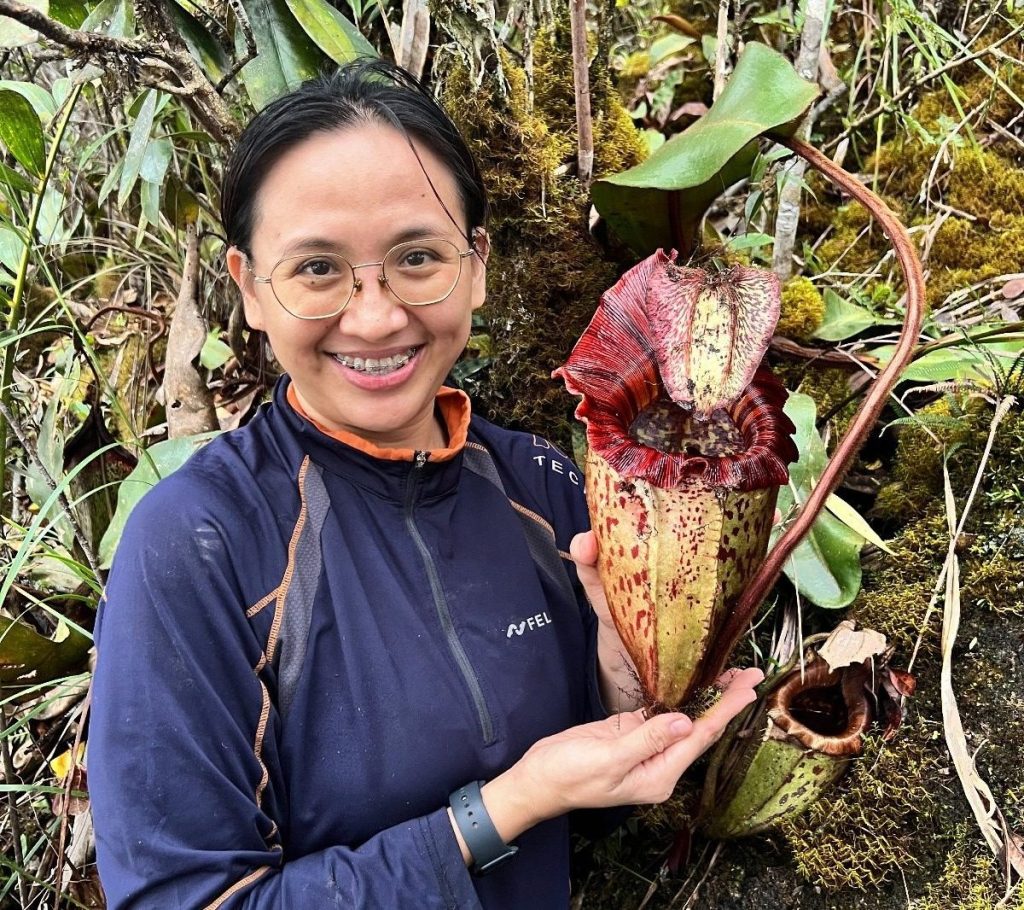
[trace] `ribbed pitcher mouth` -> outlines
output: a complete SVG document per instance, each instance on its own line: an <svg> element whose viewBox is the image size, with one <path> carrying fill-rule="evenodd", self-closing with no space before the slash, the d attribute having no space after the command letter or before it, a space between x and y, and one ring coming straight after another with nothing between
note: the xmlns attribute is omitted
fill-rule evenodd
<svg viewBox="0 0 1024 910"><path fill-rule="evenodd" d="M618 283L602 295L600 306L565 364L553 374L563 379L569 392L582 396L575 415L587 424L588 446L624 478L639 478L664 489L696 481L712 487L747 491L778 486L788 482L787 465L798 458L791 436L795 428L783 411L787 392L765 367L758 368L743 391L727 406L705 415L677 404L662 378L657 343L647 301L650 285L666 268L669 258L661 250L625 273Z"/></svg>
<svg viewBox="0 0 1024 910"><path fill-rule="evenodd" d="M817 660L805 667L803 674L796 670L771 693L767 705L768 714L775 725L785 736L818 753L838 757L856 757L863 751L863 737L873 718L866 687L867 671L860 666L831 671L823 660Z"/></svg>

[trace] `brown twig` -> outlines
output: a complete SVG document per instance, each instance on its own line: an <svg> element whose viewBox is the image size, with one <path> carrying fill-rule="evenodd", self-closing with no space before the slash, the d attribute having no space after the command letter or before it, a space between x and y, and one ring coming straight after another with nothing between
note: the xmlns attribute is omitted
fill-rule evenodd
<svg viewBox="0 0 1024 910"><path fill-rule="evenodd" d="M870 355L804 346L784 336L774 336L770 343L770 350L776 353L795 358L808 360L815 363L824 363L830 366L853 370L859 370L859 363L874 367L878 365L877 358Z"/></svg>
<svg viewBox="0 0 1024 910"><path fill-rule="evenodd" d="M577 132L578 136L578 162L579 180L588 188L592 179L594 159L594 147L587 46L586 17L586 0L570 0L570 17Z"/></svg>
<svg viewBox="0 0 1024 910"><path fill-rule="evenodd" d="M716 53L713 90L713 100L716 100L724 89L727 75L726 71L728 59L728 38L729 0L719 0L716 33Z"/></svg>
<svg viewBox="0 0 1024 910"><path fill-rule="evenodd" d="M790 148L864 206L880 224L893 245L896 258L902 269L906 290L904 323L892 358L875 380L814 489L790 526L783 534L747 587L733 611L703 672L702 685L709 685L720 675L736 644L745 633L755 612L778 577L792 552L808 533L829 496L839 484L885 405L890 392L914 354L923 317L925 286L920 260L907 230L883 201L853 176L836 165L825 155L798 139L776 137L776 141Z"/></svg>
<svg viewBox="0 0 1024 910"><path fill-rule="evenodd" d="M196 61L187 50L170 47L164 42L117 37L105 34L72 29L19 0L0 0L0 16L6 16L27 26L63 48L67 57L102 60L129 58L139 64L140 80L144 85L183 96L184 102L216 141L226 145L238 135L239 128L227 105L204 74ZM177 84L166 82L167 76L175 79ZM161 78L155 75L156 70L162 70Z"/></svg>

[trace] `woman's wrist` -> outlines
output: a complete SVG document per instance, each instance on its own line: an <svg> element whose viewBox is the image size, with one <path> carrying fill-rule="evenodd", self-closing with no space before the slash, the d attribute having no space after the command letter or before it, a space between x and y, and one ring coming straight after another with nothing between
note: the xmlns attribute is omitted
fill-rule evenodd
<svg viewBox="0 0 1024 910"><path fill-rule="evenodd" d="M507 771L484 784L480 792L487 813L502 840L508 844L525 831L542 821L559 813L555 810L544 810L544 802L524 784L516 765ZM460 831L453 812L449 807L448 817L464 860L467 865L472 865L475 860Z"/></svg>

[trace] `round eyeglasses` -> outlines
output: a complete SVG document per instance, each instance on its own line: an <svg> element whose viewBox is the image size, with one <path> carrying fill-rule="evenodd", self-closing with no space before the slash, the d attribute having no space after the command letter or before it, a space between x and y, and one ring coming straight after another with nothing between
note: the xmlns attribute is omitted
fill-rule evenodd
<svg viewBox="0 0 1024 910"><path fill-rule="evenodd" d="M340 314L348 304L355 292L362 288L362 279L357 276L356 269L378 265L381 271L376 280L387 287L403 303L410 306L424 306L441 302L453 292L460 278L463 258L475 254L474 248L462 252L450 241L438 237L400 243L390 249L382 261L354 265L338 254L326 252L307 253L284 258L275 265L269 276L257 276L249 263L254 282L269 284L275 297L284 309L296 318L311 320L328 318Z"/></svg>

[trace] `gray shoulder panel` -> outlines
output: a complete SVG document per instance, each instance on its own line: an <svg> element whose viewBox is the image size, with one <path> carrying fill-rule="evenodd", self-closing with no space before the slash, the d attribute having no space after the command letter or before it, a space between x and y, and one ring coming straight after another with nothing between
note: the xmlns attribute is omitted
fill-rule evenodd
<svg viewBox="0 0 1024 910"><path fill-rule="evenodd" d="M286 715L294 696L303 667L314 601L319 584L322 568L321 532L330 504L320 467L311 461L305 476L304 490L307 516L295 548L294 572L283 606L283 615L279 637L277 706L282 718Z"/></svg>

